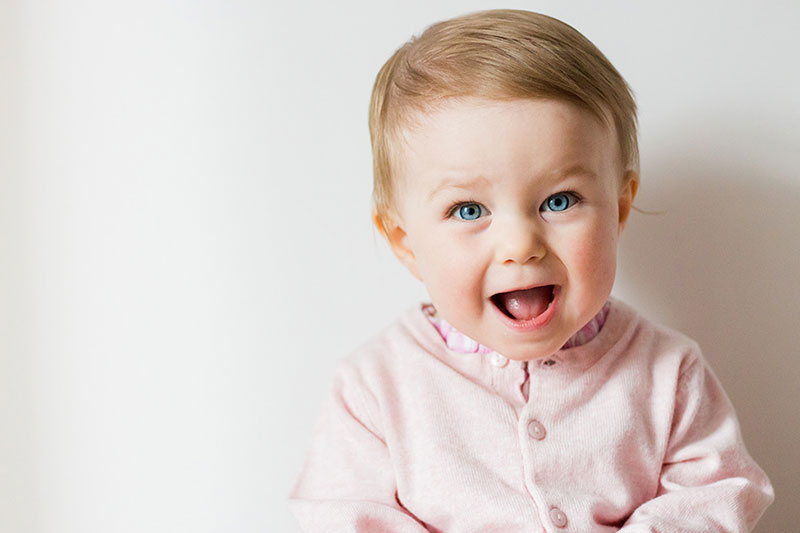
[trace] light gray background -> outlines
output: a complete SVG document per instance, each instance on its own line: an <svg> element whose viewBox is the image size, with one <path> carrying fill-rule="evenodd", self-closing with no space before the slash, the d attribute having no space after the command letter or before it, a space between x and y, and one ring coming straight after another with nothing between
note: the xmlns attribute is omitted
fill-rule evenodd
<svg viewBox="0 0 800 533"><path fill-rule="evenodd" d="M371 171L366 112L374 74L398 45L433 21L498 4L480 1L306 2L141 0L137 2L1 0L0 16L0 532L218 532L297 531L284 500L299 469L336 361L425 295L421 286L397 264L368 224ZM762 532L794 531L800 521L798 498L800 269L800 78L797 71L799 9L797 2L738 2L505 1L502 7L524 7L554 15L577 27L602 49L634 87L641 110L642 182L637 206L663 215L634 214L624 235L616 293L651 316L698 339L737 408L748 447L773 480L779 498L757 528Z"/></svg>

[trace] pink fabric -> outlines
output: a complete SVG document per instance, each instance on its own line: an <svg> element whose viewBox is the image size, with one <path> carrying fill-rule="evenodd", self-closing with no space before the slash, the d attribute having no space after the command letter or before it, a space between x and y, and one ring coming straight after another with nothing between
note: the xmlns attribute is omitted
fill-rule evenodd
<svg viewBox="0 0 800 533"><path fill-rule="evenodd" d="M492 350L460 332L445 320L437 316L434 305L427 304L423 306L423 310L450 349L462 353L476 353L487 354L492 352ZM586 343L595 337L602 328L611 305L607 302L591 320L565 343L562 349L576 347Z"/></svg>
<svg viewBox="0 0 800 533"><path fill-rule="evenodd" d="M742 441L733 407L694 342L676 332L647 322L628 306L613 299L604 326L590 342L554 353L552 361L493 363L493 355L449 351L421 308L414 309L339 364L328 402L316 426L306 463L290 495L290 507L305 531L336 532L606 532L749 531L774 497L768 477L749 456Z"/></svg>

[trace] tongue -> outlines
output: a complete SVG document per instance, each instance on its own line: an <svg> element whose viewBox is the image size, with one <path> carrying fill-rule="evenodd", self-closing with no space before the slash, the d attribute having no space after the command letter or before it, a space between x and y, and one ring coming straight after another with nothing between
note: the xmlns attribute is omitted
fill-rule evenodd
<svg viewBox="0 0 800 533"><path fill-rule="evenodd" d="M551 300L552 294L552 286L544 286L531 289L515 291L500 294L499 299L505 308L516 320L525 321L530 320L544 312L547 308Z"/></svg>

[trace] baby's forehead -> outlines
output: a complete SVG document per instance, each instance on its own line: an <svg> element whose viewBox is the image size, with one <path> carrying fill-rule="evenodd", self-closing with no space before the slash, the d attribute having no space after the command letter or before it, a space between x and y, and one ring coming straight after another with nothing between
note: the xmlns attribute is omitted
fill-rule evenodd
<svg viewBox="0 0 800 533"><path fill-rule="evenodd" d="M523 152L527 149L544 163L560 166L576 164L585 159L587 153L607 152L610 156L621 161L618 137L610 117L599 117L592 111L568 101L549 98L490 99L486 98L460 98L437 103L429 108L409 110L397 132L395 156L398 170L409 165L452 166L454 172L462 170L458 167L480 167L485 163L491 165L505 158L520 157L520 146Z"/></svg>
<svg viewBox="0 0 800 533"><path fill-rule="evenodd" d="M497 114L514 115L522 108L531 106L556 109L563 115L565 120L572 119L596 123L610 138L618 134L611 112L605 107L598 110L592 109L580 103L561 98L547 97L507 97L463 96L436 100L423 106L408 107L397 113L391 128L390 139L399 144L409 144L410 138L436 130L457 129L471 122L483 120ZM541 117L530 116L528 120L534 122Z"/></svg>

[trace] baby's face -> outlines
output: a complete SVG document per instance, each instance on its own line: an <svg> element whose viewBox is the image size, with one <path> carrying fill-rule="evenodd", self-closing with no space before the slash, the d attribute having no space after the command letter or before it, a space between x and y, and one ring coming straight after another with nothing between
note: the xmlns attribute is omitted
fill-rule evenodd
<svg viewBox="0 0 800 533"><path fill-rule="evenodd" d="M611 291L615 275L618 238L629 211L637 185L635 172L623 177L614 133L587 111L564 101L537 99L503 101L468 99L448 102L445 107L421 117L420 125L407 131L395 207L397 214L387 236L394 251L412 273L424 282L432 302L442 317L467 336L512 359L527 360L545 357L555 352L602 308Z"/></svg>

